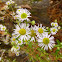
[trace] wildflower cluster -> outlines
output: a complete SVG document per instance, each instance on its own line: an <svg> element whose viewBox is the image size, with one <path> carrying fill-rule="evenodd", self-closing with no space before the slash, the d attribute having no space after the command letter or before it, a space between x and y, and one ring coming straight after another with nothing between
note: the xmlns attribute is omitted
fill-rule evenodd
<svg viewBox="0 0 62 62"><path fill-rule="evenodd" d="M20 52L20 46L24 44L29 44L30 42L37 42L39 47L43 48L44 50L48 50L49 49L51 50L54 47L54 44L55 44L54 37L52 36L54 34L55 35L57 33L58 30L58 23L53 22L51 23L52 28L49 28L50 30L49 32L48 29L46 29L46 27L41 24L38 24L36 26L35 21L33 21L31 22L32 25L31 25L28 23L28 18L31 17L30 14L32 14L26 9L21 8L21 9L17 9L16 13L17 15L14 16L14 19L16 19L16 20L18 19L20 21L21 21L19 24L15 25L15 28L12 34L11 43L14 46L11 48L11 51L15 52L16 55L20 55L18 54ZM24 21L26 20L27 23L23 22ZM22 23L21 22L22 22ZM34 24L33 24L34 23ZM50 33L49 33L50 32Z"/></svg>
<svg viewBox="0 0 62 62"><path fill-rule="evenodd" d="M38 55L35 55L35 53L34 54L40 61L41 62L42 62L41 58L40 57L47 55L45 56L49 55L44 51L49 51L50 50L51 52L52 48L59 46L57 47L62 48L61 45L62 47L62 43L61 43L57 45L54 44L56 44L54 38L53 34L54 35L55 35L61 27L59 25L57 22L57 20L54 20L56 21L51 23L51 27L47 27L42 25L43 24L35 23L34 19L33 21L30 21L29 17L30 19L31 15L31 12L30 14L29 10L22 8L19 6L18 7L16 3L15 6L14 8L12 8L12 4L14 4L15 2L11 0L9 1L6 2L6 6L2 7L6 10L8 9L12 9L12 12L11 14L10 14L12 18L16 23L17 24L14 23L15 28L13 29L13 33L11 33L11 38L9 39L10 36L6 33L8 33L5 25L4 27L1 23L0 26L0 31L4 32L4 36L5 35L7 36L4 38L2 38L2 42L3 40L4 44L8 45L9 44L12 46L10 50L11 52L12 54L12 52L16 54L16 56L18 56L22 53L20 53L22 48L22 50L23 50L22 46L26 46L27 48L28 53L30 48L31 49L33 53L34 52L36 52L36 53ZM0 17L0 20L4 20L4 17ZM1 10L0 13L0 14L4 15L5 13L4 14ZM42 53L43 54L38 53L40 54L37 53L36 51L38 51ZM16 9L14 11L14 9L15 7ZM1 62L1 58L0 56L0 60ZM31 59L33 59L32 56ZM33 51L34 49L35 51ZM43 58L45 58L44 56Z"/></svg>
<svg viewBox="0 0 62 62"><path fill-rule="evenodd" d="M50 28L51 34L54 35L55 35L60 28L60 27L57 22L57 21L51 23L52 28Z"/></svg>
<svg viewBox="0 0 62 62"><path fill-rule="evenodd" d="M7 5L14 4L15 2L11 0L6 2Z"/></svg>

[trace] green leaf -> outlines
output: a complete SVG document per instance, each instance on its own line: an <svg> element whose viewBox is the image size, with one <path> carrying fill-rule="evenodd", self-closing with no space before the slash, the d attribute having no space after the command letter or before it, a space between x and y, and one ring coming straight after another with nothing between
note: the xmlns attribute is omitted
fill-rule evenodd
<svg viewBox="0 0 62 62"><path fill-rule="evenodd" d="M59 45L60 43L60 42L57 38L56 41Z"/></svg>
<svg viewBox="0 0 62 62"><path fill-rule="evenodd" d="M29 45L28 43L29 48L32 48L32 44L31 41Z"/></svg>
<svg viewBox="0 0 62 62"><path fill-rule="evenodd" d="M36 49L39 51L41 51L41 49L39 48Z"/></svg>
<svg viewBox="0 0 62 62"><path fill-rule="evenodd" d="M13 62L16 62L16 59L14 59Z"/></svg>
<svg viewBox="0 0 62 62"><path fill-rule="evenodd" d="M60 50L56 50L55 53L56 56Z"/></svg>

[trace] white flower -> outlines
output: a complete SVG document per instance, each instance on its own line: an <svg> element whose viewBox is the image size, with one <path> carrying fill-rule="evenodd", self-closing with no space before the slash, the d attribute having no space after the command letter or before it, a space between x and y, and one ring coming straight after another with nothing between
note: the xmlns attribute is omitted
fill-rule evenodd
<svg viewBox="0 0 62 62"><path fill-rule="evenodd" d="M7 1L6 4L9 5L12 3L9 1Z"/></svg>
<svg viewBox="0 0 62 62"><path fill-rule="evenodd" d="M54 26L54 22L53 23L52 21L51 26Z"/></svg>
<svg viewBox="0 0 62 62"><path fill-rule="evenodd" d="M17 50L14 46L11 48L11 52L17 52Z"/></svg>
<svg viewBox="0 0 62 62"><path fill-rule="evenodd" d="M15 53L17 57L18 55L19 57L20 52L18 51Z"/></svg>
<svg viewBox="0 0 62 62"><path fill-rule="evenodd" d="M16 41L16 37L14 36L12 36L11 40L12 42Z"/></svg>
<svg viewBox="0 0 62 62"><path fill-rule="evenodd" d="M32 26L31 27L30 32L31 40L29 41L34 41L35 42L36 35L36 31L34 30Z"/></svg>
<svg viewBox="0 0 62 62"><path fill-rule="evenodd" d="M4 20L4 17L0 17L0 20Z"/></svg>
<svg viewBox="0 0 62 62"><path fill-rule="evenodd" d="M6 29L5 25L4 27L3 25L1 28L1 31L5 31Z"/></svg>
<svg viewBox="0 0 62 62"><path fill-rule="evenodd" d="M23 41L21 41L21 40L16 38L14 35L11 39L11 44L20 45L24 44L23 43Z"/></svg>
<svg viewBox="0 0 62 62"><path fill-rule="evenodd" d="M6 29L6 27L1 24L0 25L0 29L1 31L5 31Z"/></svg>
<svg viewBox="0 0 62 62"><path fill-rule="evenodd" d="M7 1L6 4L9 5L15 3L14 1L10 0L11 1Z"/></svg>
<svg viewBox="0 0 62 62"><path fill-rule="evenodd" d="M23 39L25 42L26 38L28 41L30 37L29 33L30 35L30 31L29 24L25 25L27 24L23 23L22 24L16 25L16 29L14 29L14 31L13 35L15 35L22 43Z"/></svg>
<svg viewBox="0 0 62 62"><path fill-rule="evenodd" d="M53 22L52 21L51 26L58 27L58 23Z"/></svg>
<svg viewBox="0 0 62 62"><path fill-rule="evenodd" d="M19 39L18 38L17 45L22 45L23 43L23 41L22 41Z"/></svg>
<svg viewBox="0 0 62 62"><path fill-rule="evenodd" d="M58 27L58 23L54 23L54 27Z"/></svg>
<svg viewBox="0 0 62 62"><path fill-rule="evenodd" d="M6 4L3 8L6 10L9 9L9 8Z"/></svg>
<svg viewBox="0 0 62 62"><path fill-rule="evenodd" d="M15 14L14 19L18 19L19 18L17 14L16 16Z"/></svg>
<svg viewBox="0 0 62 62"><path fill-rule="evenodd" d="M18 19L22 21L20 22L23 22L25 20L29 21L29 18L27 17L32 17L30 15L31 13L26 9L17 9L16 13L18 14Z"/></svg>
<svg viewBox="0 0 62 62"><path fill-rule="evenodd" d="M34 27L30 27L36 32L37 37L41 36L46 30L44 26L43 28L41 23L39 27L39 23L38 26L34 25Z"/></svg>
<svg viewBox="0 0 62 62"><path fill-rule="evenodd" d="M14 4L16 2L12 1L11 0L11 4Z"/></svg>
<svg viewBox="0 0 62 62"><path fill-rule="evenodd" d="M58 29L61 29L60 25L59 27L58 25Z"/></svg>
<svg viewBox="0 0 62 62"><path fill-rule="evenodd" d="M54 45L52 44L56 43L54 41L54 37L50 35L49 36L47 32L46 34L42 34L44 35L42 36L38 39L39 46L43 48L45 49L43 50L47 50L49 49L47 48L52 49Z"/></svg>
<svg viewBox="0 0 62 62"><path fill-rule="evenodd" d="M54 35L57 33L58 29L54 27L52 28L50 28L51 34Z"/></svg>

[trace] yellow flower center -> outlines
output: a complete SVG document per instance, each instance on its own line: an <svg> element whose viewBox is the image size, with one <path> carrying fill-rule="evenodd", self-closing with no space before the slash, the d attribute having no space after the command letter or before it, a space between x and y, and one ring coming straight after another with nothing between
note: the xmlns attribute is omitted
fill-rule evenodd
<svg viewBox="0 0 62 62"><path fill-rule="evenodd" d="M19 49L18 45L16 48Z"/></svg>
<svg viewBox="0 0 62 62"><path fill-rule="evenodd" d="M1 28L4 30L5 30L5 27Z"/></svg>
<svg viewBox="0 0 62 62"><path fill-rule="evenodd" d="M21 35L25 35L26 34L26 30L23 28L19 30L19 32Z"/></svg>
<svg viewBox="0 0 62 62"><path fill-rule="evenodd" d="M8 1L8 6L10 4Z"/></svg>
<svg viewBox="0 0 62 62"><path fill-rule="evenodd" d="M54 26L53 22L52 25L53 26Z"/></svg>
<svg viewBox="0 0 62 62"><path fill-rule="evenodd" d="M34 30L31 30L31 36L34 37L36 36L36 34Z"/></svg>
<svg viewBox="0 0 62 62"><path fill-rule="evenodd" d="M57 24L54 25L57 26Z"/></svg>
<svg viewBox="0 0 62 62"><path fill-rule="evenodd" d="M26 13L22 13L21 16L22 20L23 19L27 17L27 14Z"/></svg>
<svg viewBox="0 0 62 62"><path fill-rule="evenodd" d="M17 39L13 38L13 42L14 41Z"/></svg>
<svg viewBox="0 0 62 62"><path fill-rule="evenodd" d="M0 19L5 19L3 17Z"/></svg>
<svg viewBox="0 0 62 62"><path fill-rule="evenodd" d="M48 39L50 38L44 38L43 41L44 44L48 44L50 40Z"/></svg>
<svg viewBox="0 0 62 62"><path fill-rule="evenodd" d="M43 33L43 29L41 28L39 28L38 31L41 35Z"/></svg>
<svg viewBox="0 0 62 62"><path fill-rule="evenodd" d="M19 12L21 11L19 10L18 10Z"/></svg>
<svg viewBox="0 0 62 62"><path fill-rule="evenodd" d="M55 30L57 29L53 29L53 32L57 31Z"/></svg>

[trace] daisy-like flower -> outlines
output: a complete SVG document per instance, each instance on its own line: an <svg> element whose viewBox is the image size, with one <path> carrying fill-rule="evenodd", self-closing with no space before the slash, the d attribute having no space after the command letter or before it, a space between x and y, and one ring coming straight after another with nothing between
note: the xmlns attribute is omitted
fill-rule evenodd
<svg viewBox="0 0 62 62"><path fill-rule="evenodd" d="M58 27L58 23L54 23L54 27Z"/></svg>
<svg viewBox="0 0 62 62"><path fill-rule="evenodd" d="M4 17L0 17L0 20L4 20Z"/></svg>
<svg viewBox="0 0 62 62"><path fill-rule="evenodd" d="M51 26L54 26L54 22L53 23L52 21Z"/></svg>
<svg viewBox="0 0 62 62"><path fill-rule="evenodd" d="M9 9L8 5L6 5L2 8L6 10Z"/></svg>
<svg viewBox="0 0 62 62"><path fill-rule="evenodd" d="M18 38L17 45L22 45L23 43L23 41L22 41L19 39Z"/></svg>
<svg viewBox="0 0 62 62"><path fill-rule="evenodd" d="M43 33L43 37L42 35L38 40L38 44L40 45L37 45L41 47L45 49L43 50L48 50L48 48L51 49L53 48L55 42L54 41L54 37L50 35L49 36L48 33L44 34Z"/></svg>
<svg viewBox="0 0 62 62"><path fill-rule="evenodd" d="M17 39L14 35L11 39L11 44L14 45L12 44L18 45L22 45L24 43L19 39Z"/></svg>
<svg viewBox="0 0 62 62"><path fill-rule="evenodd" d="M11 52L17 52L17 50L14 46L11 48Z"/></svg>
<svg viewBox="0 0 62 62"><path fill-rule="evenodd" d="M5 31L6 29L5 25L4 27L3 25L1 28L1 31Z"/></svg>
<svg viewBox="0 0 62 62"><path fill-rule="evenodd" d="M18 19L19 18L17 14L16 16L15 14L14 19Z"/></svg>
<svg viewBox="0 0 62 62"><path fill-rule="evenodd" d="M19 41L20 39L21 43L24 39L24 42L27 38L28 41L30 37L29 33L30 35L30 31L29 24L26 25L26 23L21 23L23 24L16 25L16 29L14 29L14 31L13 35L15 35Z"/></svg>
<svg viewBox="0 0 62 62"><path fill-rule="evenodd" d="M11 48L11 52L13 52L17 55L15 56L19 56L20 51L18 50L20 50L20 46L14 46Z"/></svg>
<svg viewBox="0 0 62 62"><path fill-rule="evenodd" d="M58 29L54 27L52 28L50 28L51 34L54 35L57 33Z"/></svg>
<svg viewBox="0 0 62 62"><path fill-rule="evenodd" d="M16 41L16 39L14 35L11 39L12 42Z"/></svg>
<svg viewBox="0 0 62 62"><path fill-rule="evenodd" d="M7 5L14 4L15 2L11 0L6 2Z"/></svg>
<svg viewBox="0 0 62 62"><path fill-rule="evenodd" d="M33 29L31 29L30 34L30 39L31 37L30 41L34 41L35 43L36 33Z"/></svg>
<svg viewBox="0 0 62 62"><path fill-rule="evenodd" d="M29 18L27 17L32 17L30 15L31 13L26 9L17 9L16 13L18 14L18 19L22 21L20 22L23 22L25 20L29 21Z"/></svg>
<svg viewBox="0 0 62 62"><path fill-rule="evenodd" d="M37 37L41 36L46 30L44 26L43 28L41 23L39 26L39 23L37 27L35 24L33 28L32 26L33 29L36 33Z"/></svg>
<svg viewBox="0 0 62 62"><path fill-rule="evenodd" d="M12 1L11 0L11 4L14 4L16 2Z"/></svg>
<svg viewBox="0 0 62 62"><path fill-rule="evenodd" d="M60 25L59 27L58 25L58 29L61 29Z"/></svg>
<svg viewBox="0 0 62 62"><path fill-rule="evenodd" d="M18 51L15 53L17 57L18 55L19 57L20 52Z"/></svg>
<svg viewBox="0 0 62 62"><path fill-rule="evenodd" d="M15 36L12 36L11 40L11 44L14 45L16 45L18 43Z"/></svg>
<svg viewBox="0 0 62 62"><path fill-rule="evenodd" d="M9 5L12 3L9 1L7 1L6 4Z"/></svg>
<svg viewBox="0 0 62 62"><path fill-rule="evenodd" d="M58 27L58 23L54 22L53 23L52 21L51 26Z"/></svg>

